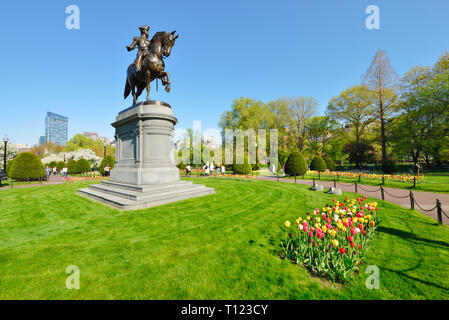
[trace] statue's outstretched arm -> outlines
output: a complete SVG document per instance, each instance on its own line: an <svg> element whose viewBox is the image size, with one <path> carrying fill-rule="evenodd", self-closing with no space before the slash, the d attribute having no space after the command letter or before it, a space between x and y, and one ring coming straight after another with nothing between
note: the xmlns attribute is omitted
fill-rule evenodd
<svg viewBox="0 0 449 320"><path fill-rule="evenodd" d="M126 47L128 51L130 51L134 50L137 44L137 42L138 38L136 36L135 38L134 36L133 41L130 45Z"/></svg>

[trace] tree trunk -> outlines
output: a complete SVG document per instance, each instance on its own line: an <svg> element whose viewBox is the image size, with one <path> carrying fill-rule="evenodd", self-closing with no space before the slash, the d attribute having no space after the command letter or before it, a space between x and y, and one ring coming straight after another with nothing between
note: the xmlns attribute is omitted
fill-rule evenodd
<svg viewBox="0 0 449 320"><path fill-rule="evenodd" d="M387 159L386 144L385 125L385 113L383 104L382 93L380 89L379 92L379 110L380 114L381 130L381 137L382 157L382 164L384 164Z"/></svg>

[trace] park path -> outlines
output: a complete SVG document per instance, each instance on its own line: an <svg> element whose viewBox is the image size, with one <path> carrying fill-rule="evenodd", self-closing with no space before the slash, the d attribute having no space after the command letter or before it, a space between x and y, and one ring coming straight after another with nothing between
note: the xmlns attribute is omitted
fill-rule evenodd
<svg viewBox="0 0 449 320"><path fill-rule="evenodd" d="M449 194L436 193L432 192L427 192L413 191L413 194L415 201L418 205L415 204L415 209L437 220L437 209L435 208L437 199L441 202L441 206L444 212L442 215L442 220L444 224L449 225ZM402 189L384 187L384 200L410 209L410 191ZM368 185L358 184L358 193L364 195L379 199L382 199L381 194L380 187ZM342 191L355 193L355 188L354 183L337 183L337 187L341 189ZM257 176L255 179L267 181L278 181L278 176ZM321 184L326 188L334 187L334 181L316 181L317 184ZM313 186L313 180L303 180L297 179L296 183ZM294 179L283 178L279 178L279 182L295 183Z"/></svg>

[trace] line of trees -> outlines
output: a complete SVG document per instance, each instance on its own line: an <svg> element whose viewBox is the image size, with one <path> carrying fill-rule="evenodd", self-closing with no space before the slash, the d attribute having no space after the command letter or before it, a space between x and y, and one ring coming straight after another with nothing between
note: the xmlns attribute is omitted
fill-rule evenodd
<svg viewBox="0 0 449 320"><path fill-rule="evenodd" d="M392 162L403 160L411 160L416 164L423 160L429 165L441 166L444 161L449 161L449 53L443 53L433 67L413 67L403 77L399 77L390 62L385 51L379 50L376 54L360 83L344 90L329 101L324 116L317 115L318 101L312 97L285 97L267 103L245 97L235 99L230 109L222 114L219 125L223 132L226 128L247 130L251 128L278 129L280 163L284 163L292 150L297 149L302 152L309 161L316 156L341 162L346 161L353 163L358 167L368 163L381 163L385 170L391 171Z"/></svg>

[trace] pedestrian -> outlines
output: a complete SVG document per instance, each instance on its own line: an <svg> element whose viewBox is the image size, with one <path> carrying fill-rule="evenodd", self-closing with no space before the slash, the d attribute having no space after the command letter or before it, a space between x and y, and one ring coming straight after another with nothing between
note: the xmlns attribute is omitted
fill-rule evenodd
<svg viewBox="0 0 449 320"><path fill-rule="evenodd" d="M222 163L221 169L221 173L224 174L225 172L225 167Z"/></svg>
<svg viewBox="0 0 449 320"><path fill-rule="evenodd" d="M57 169L55 166L53 169L53 175L56 176L57 174Z"/></svg>
<svg viewBox="0 0 449 320"><path fill-rule="evenodd" d="M210 168L210 172L213 176L214 170L214 166L213 162L211 162Z"/></svg>
<svg viewBox="0 0 449 320"><path fill-rule="evenodd" d="M64 178L65 177L67 177L68 169L65 165L62 170Z"/></svg>
<svg viewBox="0 0 449 320"><path fill-rule="evenodd" d="M190 175L191 168L189 164L187 164L186 169L186 175L187 175L191 176Z"/></svg>
<svg viewBox="0 0 449 320"><path fill-rule="evenodd" d="M220 163L219 165L218 163L216 168L217 174L220 174Z"/></svg>
<svg viewBox="0 0 449 320"><path fill-rule="evenodd" d="M47 165L45 169L46 173L46 176L47 180L48 180L51 173L50 167L48 166Z"/></svg>
<svg viewBox="0 0 449 320"><path fill-rule="evenodd" d="M105 177L106 177L110 175L110 168L108 164L104 169Z"/></svg>
<svg viewBox="0 0 449 320"><path fill-rule="evenodd" d="M208 161L204 167L203 167L205 170L205 174L208 175L209 175L209 165Z"/></svg>

